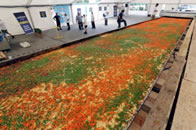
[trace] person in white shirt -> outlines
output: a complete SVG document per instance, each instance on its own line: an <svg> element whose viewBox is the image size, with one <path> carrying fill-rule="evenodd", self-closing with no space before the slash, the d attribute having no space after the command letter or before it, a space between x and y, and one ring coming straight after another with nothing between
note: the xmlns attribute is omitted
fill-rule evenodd
<svg viewBox="0 0 196 130"><path fill-rule="evenodd" d="M66 13L65 14L65 18L67 25L68 29L66 30L70 30L70 20Z"/></svg>
<svg viewBox="0 0 196 130"><path fill-rule="evenodd" d="M108 24L108 18L109 12L107 12L103 14L104 19L105 23L105 26L109 25Z"/></svg>
<svg viewBox="0 0 196 130"><path fill-rule="evenodd" d="M87 34L87 29L88 25L87 24L87 19L85 13L83 16L83 22L85 29L84 35L85 34Z"/></svg>
<svg viewBox="0 0 196 130"><path fill-rule="evenodd" d="M91 12L91 19L92 29L93 29L97 28L95 26L95 18L93 12Z"/></svg>
<svg viewBox="0 0 196 130"><path fill-rule="evenodd" d="M0 19L0 27L2 34L3 32L4 38L6 38L7 40L6 34L10 35L12 38L13 40L14 38L14 36L8 32L4 22Z"/></svg>
<svg viewBox="0 0 196 130"><path fill-rule="evenodd" d="M155 19L157 15L158 11L158 6L159 6L158 2L155 6L154 11L152 15L152 19Z"/></svg>

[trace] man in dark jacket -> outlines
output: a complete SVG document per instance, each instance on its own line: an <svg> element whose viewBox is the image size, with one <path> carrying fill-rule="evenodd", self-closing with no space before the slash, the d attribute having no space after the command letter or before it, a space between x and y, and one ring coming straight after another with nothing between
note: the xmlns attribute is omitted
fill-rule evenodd
<svg viewBox="0 0 196 130"><path fill-rule="evenodd" d="M62 30L61 25L60 19L62 18L58 15L58 14L57 12L53 19L57 20L56 21L57 27L58 30Z"/></svg>
<svg viewBox="0 0 196 130"><path fill-rule="evenodd" d="M79 30L83 30L83 23L81 14L78 12L78 15L76 17L76 22L78 23L79 29Z"/></svg>
<svg viewBox="0 0 196 130"><path fill-rule="evenodd" d="M122 27L121 26L121 22L124 22L124 25L127 26L126 20L124 18L123 20L124 10L122 10L118 17L117 21L118 25L118 28Z"/></svg>

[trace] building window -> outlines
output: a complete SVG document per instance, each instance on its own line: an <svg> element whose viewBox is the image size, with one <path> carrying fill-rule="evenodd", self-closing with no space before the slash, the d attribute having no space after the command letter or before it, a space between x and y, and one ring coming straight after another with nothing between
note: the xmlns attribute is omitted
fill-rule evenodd
<svg viewBox="0 0 196 130"><path fill-rule="evenodd" d="M89 12L92 12L93 10L93 8L91 6L89 9Z"/></svg>
<svg viewBox="0 0 196 130"><path fill-rule="evenodd" d="M125 7L128 7L128 4L125 4Z"/></svg>
<svg viewBox="0 0 196 130"><path fill-rule="evenodd" d="M81 13L81 8L77 8L77 12L80 13Z"/></svg>
<svg viewBox="0 0 196 130"><path fill-rule="evenodd" d="M134 4L130 4L130 10L135 11L147 11L147 4L145 4L133 3Z"/></svg>
<svg viewBox="0 0 196 130"><path fill-rule="evenodd" d="M102 11L102 7L99 7L99 11Z"/></svg>
<svg viewBox="0 0 196 130"><path fill-rule="evenodd" d="M47 16L45 11L40 11L40 17L42 18L46 18Z"/></svg>
<svg viewBox="0 0 196 130"><path fill-rule="evenodd" d="M107 7L104 7L104 11L107 11Z"/></svg>

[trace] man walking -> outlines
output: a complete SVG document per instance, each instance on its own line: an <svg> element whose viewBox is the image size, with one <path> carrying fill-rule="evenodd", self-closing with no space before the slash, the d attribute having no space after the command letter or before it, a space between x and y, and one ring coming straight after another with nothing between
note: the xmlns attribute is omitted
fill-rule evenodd
<svg viewBox="0 0 196 130"><path fill-rule="evenodd" d="M91 19L92 29L93 29L97 28L95 26L95 20L93 12L91 12Z"/></svg>
<svg viewBox="0 0 196 130"><path fill-rule="evenodd" d="M155 19L158 13L158 8L159 4L157 2L156 4L152 15L152 19Z"/></svg>
<svg viewBox="0 0 196 130"><path fill-rule="evenodd" d="M58 15L58 14L57 12L53 19L57 20L56 21L58 31L61 30L62 30L61 25L60 19L62 18Z"/></svg>
<svg viewBox="0 0 196 130"><path fill-rule="evenodd" d="M117 21L118 25L118 28L122 27L121 26L121 22L124 22L124 26L127 26L127 23L125 19L123 19L124 14L124 10L122 10L118 17Z"/></svg>
<svg viewBox="0 0 196 130"><path fill-rule="evenodd" d="M108 24L108 17L109 13L107 12L103 14L104 20L105 22L105 26L109 25Z"/></svg>
<svg viewBox="0 0 196 130"><path fill-rule="evenodd" d="M84 23L83 22L85 29L84 35L85 34L87 34L87 29L88 25L87 24L87 19L84 13L83 17Z"/></svg>
<svg viewBox="0 0 196 130"><path fill-rule="evenodd" d="M83 30L83 28L82 17L78 11L78 15L76 17L76 22L78 23L79 29L79 30Z"/></svg>
<svg viewBox="0 0 196 130"><path fill-rule="evenodd" d="M68 29L66 30L70 30L70 20L66 13L65 14L65 18L67 25Z"/></svg>
<svg viewBox="0 0 196 130"><path fill-rule="evenodd" d="M10 35L12 38L13 40L14 38L14 36L8 32L4 22L0 19L0 27L2 34L3 32L3 37L7 39L6 34Z"/></svg>

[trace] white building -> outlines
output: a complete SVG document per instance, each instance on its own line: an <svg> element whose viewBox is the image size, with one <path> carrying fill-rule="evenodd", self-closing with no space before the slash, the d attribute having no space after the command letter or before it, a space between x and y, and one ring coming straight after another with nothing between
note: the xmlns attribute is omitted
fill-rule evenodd
<svg viewBox="0 0 196 130"><path fill-rule="evenodd" d="M24 32L20 26L18 22L13 14L14 13L20 12L24 12L32 26L35 28L39 28L43 30L47 30L55 27L56 26L53 19L52 18L52 10L51 10L54 5L62 4L70 5L74 0L32 0L0 0L0 20L1 18L4 22L5 21L7 28L12 34L23 34ZM41 12L44 12L46 15L46 17L41 17Z"/></svg>
<svg viewBox="0 0 196 130"><path fill-rule="evenodd" d="M43 30L47 30L56 27L55 23L53 19L55 12L59 12L60 15L63 16L64 13L67 13L71 20L71 23L75 23L75 18L79 10L82 14L86 14L89 22L90 20L90 11L93 10L96 20L103 19L103 13L109 12L109 17L113 17L117 15L122 9L126 9L126 14L147 15L151 15L154 9L155 4L158 3L160 4L159 11L164 10L175 10L175 11L179 10L179 7L187 7L187 10L195 10L196 6L196 0L89 0L89 4L87 3L83 4L75 3L74 4L75 0L0 0L0 18L5 22L8 29L10 33L17 34L23 34L24 32L17 21L13 13L20 12L24 12L32 26L35 28L39 28ZM66 25L64 19L62 18L62 25ZM45 13L46 16L44 17L41 16L41 13ZM186 12L186 9L181 9Z"/></svg>

